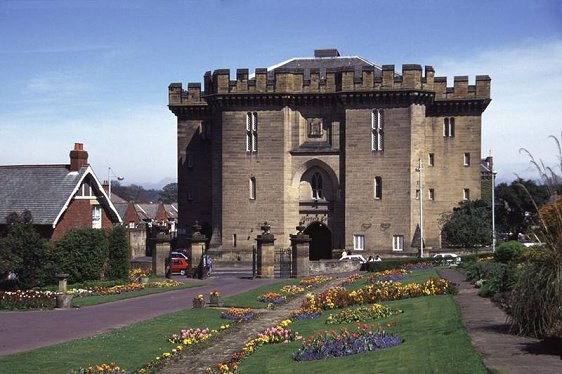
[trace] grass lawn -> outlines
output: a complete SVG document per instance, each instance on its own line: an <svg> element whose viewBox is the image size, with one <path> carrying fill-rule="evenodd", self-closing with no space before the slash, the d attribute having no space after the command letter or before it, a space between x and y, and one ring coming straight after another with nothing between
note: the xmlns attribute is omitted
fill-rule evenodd
<svg viewBox="0 0 562 374"><path fill-rule="evenodd" d="M269 292L278 292L285 285L298 284L301 279L287 279L274 284L266 285L252 290L245 293L224 298L222 302L224 306L243 307L248 307L258 309L262 309L267 307L267 303L257 301L257 296Z"/></svg>
<svg viewBox="0 0 562 374"><path fill-rule="evenodd" d="M442 295L401 300L383 303L395 309L403 309L405 313L374 321L380 323L397 321L398 325L392 330L406 340L403 344L389 349L327 360L304 362L297 362L292 359L292 354L301 344L297 342L260 347L253 355L241 361L239 373L333 373L346 372L355 373L463 373L486 373L485 368L471 344L451 295ZM0 358L0 373L67 373L71 370L95 364L115 362L132 373L164 352L169 352L175 344L168 342L168 337L184 328L208 327L214 330L227 322L219 316L221 310L207 308L203 309L191 309L169 314L135 324L101 335ZM285 284L298 284L299 279L288 279L275 284L264 286L237 296L223 299L225 305L264 308L265 304L255 300L258 295L266 292L277 291ZM324 311L320 319L297 321L289 326L306 338L319 331L339 329L344 326L354 330L355 325L325 325L325 321L331 313L336 313L340 310ZM434 269L411 272L407 281L422 282L437 275ZM361 280L348 289L360 287L365 282Z"/></svg>
<svg viewBox="0 0 562 374"><path fill-rule="evenodd" d="M280 344L261 347L255 354L241 361L240 373L338 373L342 372L357 373L486 373L486 369L471 344L451 296L450 295L423 297L383 303L394 308L403 309L405 313L376 321L382 323L397 321L399 325L392 330L405 339L403 344L389 349L344 357L317 361L303 362L295 362L291 356L299 347L301 343ZM327 325L323 323L331 312L326 311L319 319L295 322L291 325L292 329L300 332L305 338L319 331L336 329L338 331L343 326L354 329L354 325Z"/></svg>
<svg viewBox="0 0 562 374"><path fill-rule="evenodd" d="M123 368L131 372L145 365L163 352L169 352L175 345L167 341L170 335L186 328L208 327L212 329L220 327L226 320L220 318L220 310L206 309L191 309L169 314L135 324L104 334L89 338L77 340L31 351L0 357L0 373L58 373L67 374L70 370L95 364L115 362ZM27 332L30 336L33 340L32 332Z"/></svg>
<svg viewBox="0 0 562 374"><path fill-rule="evenodd" d="M125 292L119 294L107 295L97 295L93 296L77 297L73 298L72 302L73 306L82 307L100 304L120 300L138 297L147 295L160 293L187 288L198 287L200 285L192 284L185 284L175 287L163 287L145 288L137 291Z"/></svg>

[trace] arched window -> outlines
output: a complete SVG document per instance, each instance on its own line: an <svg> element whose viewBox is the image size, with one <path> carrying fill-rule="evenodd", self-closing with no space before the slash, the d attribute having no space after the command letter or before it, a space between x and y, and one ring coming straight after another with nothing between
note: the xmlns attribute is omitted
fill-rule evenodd
<svg viewBox="0 0 562 374"><path fill-rule="evenodd" d="M319 172L315 172L312 176L311 182L312 190L312 195L313 199L322 199L324 198L323 191L323 182L321 174Z"/></svg>

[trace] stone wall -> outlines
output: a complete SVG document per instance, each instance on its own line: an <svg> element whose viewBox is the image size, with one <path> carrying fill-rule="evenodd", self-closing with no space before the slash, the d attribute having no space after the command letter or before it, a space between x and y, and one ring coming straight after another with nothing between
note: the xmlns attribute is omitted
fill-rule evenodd
<svg viewBox="0 0 562 374"><path fill-rule="evenodd" d="M361 263L357 261L349 261L327 260L320 260L318 261L310 261L310 276L326 274L334 274L351 272L355 271L359 271L361 267Z"/></svg>

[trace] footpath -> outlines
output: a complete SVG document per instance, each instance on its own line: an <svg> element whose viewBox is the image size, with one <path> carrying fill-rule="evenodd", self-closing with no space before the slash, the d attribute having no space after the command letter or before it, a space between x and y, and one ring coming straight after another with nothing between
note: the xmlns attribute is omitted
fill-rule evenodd
<svg viewBox="0 0 562 374"><path fill-rule="evenodd" d="M185 373L196 374L206 373L206 368L213 367L220 362L224 362L229 360L233 354L242 350L247 342L256 337L257 334L271 327L273 327L283 320L288 319L292 310L299 308L306 297L307 292L292 299L286 303L277 306L272 310L262 310L257 318L242 323L237 326L233 327L233 331L229 331L224 333L215 341L210 346L190 352L189 351L180 358L170 362L164 367L158 371L161 374L183 374ZM332 286L341 282L345 276L350 274L340 275L330 274L334 279L315 289L311 290L312 293L320 293Z"/></svg>
<svg viewBox="0 0 562 374"><path fill-rule="evenodd" d="M208 294L212 289L220 288L222 297L225 297L245 292L263 285L278 282L280 279L243 279L231 277L209 278L204 280L190 279L184 277L175 279L192 284L196 287L150 295L81 308L46 310L5 312L0 313L0 356L26 351L64 342L93 336L158 316L192 307L192 299L199 294Z"/></svg>
<svg viewBox="0 0 562 374"><path fill-rule="evenodd" d="M550 346L537 339L510 334L507 323L507 315L490 301L477 295L478 290L471 284L465 280L465 276L454 269L445 269L440 271L441 276L458 285L459 293L454 299L474 347L480 355L485 365L490 372L515 374L524 373L558 374L562 373L562 354L560 347Z"/></svg>

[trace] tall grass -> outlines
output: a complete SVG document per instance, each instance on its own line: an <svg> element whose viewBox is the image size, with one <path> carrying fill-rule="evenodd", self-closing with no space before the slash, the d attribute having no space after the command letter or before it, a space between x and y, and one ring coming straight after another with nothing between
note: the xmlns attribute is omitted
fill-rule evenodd
<svg viewBox="0 0 562 374"><path fill-rule="evenodd" d="M535 336L541 338L556 335L562 336L562 199L557 194L561 186L562 160L562 150L561 141L554 136L550 136L557 148L558 165L554 167L548 166L541 160L536 160L530 152L525 149L520 150L529 156L531 164L535 166L541 179L553 198L543 207L534 206L538 210L537 234L546 244L540 248L529 251L522 273L511 294L510 321L512 331L519 334Z"/></svg>

